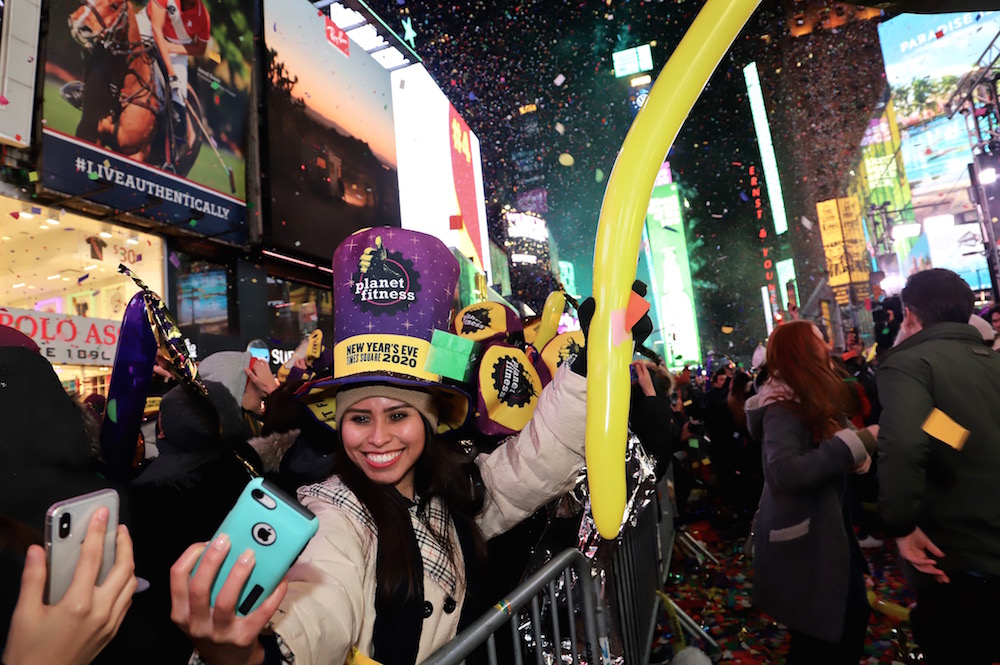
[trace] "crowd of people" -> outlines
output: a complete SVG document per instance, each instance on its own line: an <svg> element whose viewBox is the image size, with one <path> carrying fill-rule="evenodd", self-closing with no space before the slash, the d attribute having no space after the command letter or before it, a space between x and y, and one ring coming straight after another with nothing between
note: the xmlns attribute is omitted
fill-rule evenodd
<svg viewBox="0 0 1000 665"><path fill-rule="evenodd" d="M201 361L196 379L169 381L143 453L127 478L103 474L97 432L107 404L70 397L32 340L9 328L0 331L0 565L4 663L418 663L446 643L520 581L508 553L533 545L523 526L537 511L575 487L584 466L587 353L569 355L536 386L529 343L507 344L522 331L513 311L497 323L482 308L456 326L451 297L458 278L458 264L440 241L412 231L372 229L351 236L334 255L335 321L329 352L297 353L277 378L249 352L218 352ZM1000 355L993 349L1000 313L973 314L973 291L952 271L930 270L911 275L897 303L887 302L874 356L853 331L836 354L817 325L800 319L779 325L746 369L729 362L671 373L651 352L633 364L630 427L654 462L657 478L669 475L680 515L694 487L717 493L753 533L754 605L790 629L788 663L859 663L869 621L864 548L885 546L877 537L894 538L905 573L917 596L911 628L928 664L997 662L1000 648L988 630L998 615L991 601L1000 584L1000 520L992 499L1000 456L991 436L1000 428ZM231 552L233 539L217 530L250 479L263 475L318 520L318 530L277 587L248 611L244 587L256 564L254 550ZM102 508L90 519L70 588L59 602L46 603L47 566L42 531L51 504L109 486L121 499L111 572L99 574L110 514ZM507 361L523 350L526 363L495 386L464 383L425 369L434 332L474 330L481 344L501 344ZM645 320L632 329L639 348L650 327ZM593 306L580 305L584 340ZM528 416L514 423L508 418L529 403Z"/></svg>

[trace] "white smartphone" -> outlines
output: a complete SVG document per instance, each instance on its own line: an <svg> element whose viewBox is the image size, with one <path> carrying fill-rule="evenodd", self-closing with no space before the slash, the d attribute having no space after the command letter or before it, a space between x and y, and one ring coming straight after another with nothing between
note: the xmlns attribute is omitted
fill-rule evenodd
<svg viewBox="0 0 1000 665"><path fill-rule="evenodd" d="M97 581L97 585L102 584L114 564L116 551L116 537L119 518L119 494L113 489L104 489L57 502L50 507L47 513L45 528L45 546L48 571L44 602L49 605L57 604L66 593L73 579L90 520L100 507L107 507L110 513L104 540L103 558Z"/></svg>

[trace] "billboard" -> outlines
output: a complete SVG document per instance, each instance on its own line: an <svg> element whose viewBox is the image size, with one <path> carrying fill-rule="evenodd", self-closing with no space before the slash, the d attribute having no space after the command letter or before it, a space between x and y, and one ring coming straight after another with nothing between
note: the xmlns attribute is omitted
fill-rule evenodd
<svg viewBox="0 0 1000 665"><path fill-rule="evenodd" d="M403 228L418 230L439 238L472 260L478 270L491 275L484 191L479 141L423 66L414 65L392 72L392 100L395 113L395 134L398 169L400 216Z"/></svg>
<svg viewBox="0 0 1000 665"><path fill-rule="evenodd" d="M269 241L276 247L328 262L341 241L358 229L373 226L400 226L397 186L397 157L393 125L393 102L388 71L307 0L263 0L264 38L268 61L265 91L269 170L264 174L269 205Z"/></svg>
<svg viewBox="0 0 1000 665"><path fill-rule="evenodd" d="M853 297L858 300L870 297L870 263L867 258L867 251L859 201L856 197L846 197L816 203L817 212L828 272L828 282L834 292L837 302L841 304L849 304L852 299L851 289L853 289Z"/></svg>
<svg viewBox="0 0 1000 665"><path fill-rule="evenodd" d="M984 11L946 14L902 14L878 26L887 79L901 132L901 153L910 187L917 221L927 217L973 209L966 192L970 184L967 168L972 156L964 118L958 113L949 120L945 106L963 74L971 70L1000 30L1000 11Z"/></svg>
<svg viewBox="0 0 1000 665"><path fill-rule="evenodd" d="M681 368L687 363L701 364L701 354L687 246L678 190L676 183L664 183L654 187L648 209L645 226L648 251L647 259L651 272L656 310L663 347L660 352L669 368Z"/></svg>
<svg viewBox="0 0 1000 665"><path fill-rule="evenodd" d="M651 53L651 47L649 43L636 47L630 48L615 52L612 55L613 66L616 78L620 78L642 72L653 70L653 65Z"/></svg>
<svg viewBox="0 0 1000 665"><path fill-rule="evenodd" d="M105 0L83 3L78 0L51 0L43 92L41 182L44 188L241 245L248 241L245 173L256 13L255 5L235 0L194 0L178 5L171 0L151 0L143 4Z"/></svg>

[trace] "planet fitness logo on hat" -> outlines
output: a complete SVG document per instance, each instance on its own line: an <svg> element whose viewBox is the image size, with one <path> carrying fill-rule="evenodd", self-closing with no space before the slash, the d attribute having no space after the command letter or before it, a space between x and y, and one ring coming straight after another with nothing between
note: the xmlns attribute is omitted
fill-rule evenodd
<svg viewBox="0 0 1000 665"><path fill-rule="evenodd" d="M491 323L490 310L486 307L478 307L467 310L461 317L461 333L464 334L474 333L482 331L489 327Z"/></svg>
<svg viewBox="0 0 1000 665"><path fill-rule="evenodd" d="M529 404L536 393L534 388L521 363L514 356L502 356L494 366L493 379L495 389L500 400L509 406L522 408Z"/></svg>
<svg viewBox="0 0 1000 665"><path fill-rule="evenodd" d="M421 289L419 272L415 270L412 261L407 259L399 252L391 252L383 245L382 236L375 236L374 247L367 247L358 259L358 270L352 274L351 285L353 298L362 311L378 315L385 314L393 314L408 310L410 303L416 301L416 295Z"/></svg>

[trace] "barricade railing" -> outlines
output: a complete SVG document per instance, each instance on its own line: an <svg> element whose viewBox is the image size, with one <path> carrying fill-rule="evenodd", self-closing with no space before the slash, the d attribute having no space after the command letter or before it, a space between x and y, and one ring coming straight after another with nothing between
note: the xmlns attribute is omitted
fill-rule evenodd
<svg viewBox="0 0 1000 665"><path fill-rule="evenodd" d="M625 663L630 665L648 663L659 606L657 592L660 587L660 554L658 550L659 511L655 498L639 513L635 526L624 531L610 561L617 608L617 620Z"/></svg>
<svg viewBox="0 0 1000 665"><path fill-rule="evenodd" d="M606 636L598 633L598 608L590 561L576 549L568 549L559 554L480 618L424 661L422 665L457 665L484 643L490 665L498 664L495 635L505 624L509 624L512 636L514 665L523 665L525 640L521 637L517 620L523 608L530 606L531 649L536 665L549 662L564 663L564 656L570 656L572 664L603 665L602 649L606 643ZM551 630L543 633L541 597L549 600L548 615L551 621ZM578 643L576 614L583 620L584 640ZM557 590L556 582L562 576L563 582L561 590ZM564 635L568 644L564 646Z"/></svg>

